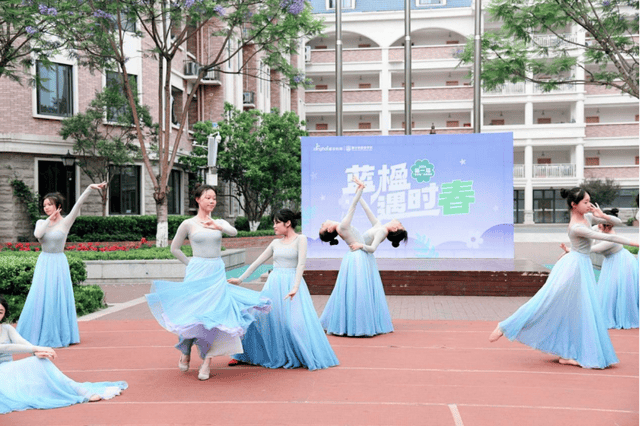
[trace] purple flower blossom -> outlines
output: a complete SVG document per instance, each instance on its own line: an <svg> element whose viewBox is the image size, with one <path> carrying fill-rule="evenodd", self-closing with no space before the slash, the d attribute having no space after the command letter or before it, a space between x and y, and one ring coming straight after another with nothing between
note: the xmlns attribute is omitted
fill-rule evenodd
<svg viewBox="0 0 640 426"><path fill-rule="evenodd" d="M188 8L192 7L195 2L195 0L185 0L184 6L188 9Z"/></svg>
<svg viewBox="0 0 640 426"><path fill-rule="evenodd" d="M220 16L225 16L226 13L224 7L220 6L222 5L217 5L214 9L215 12Z"/></svg>
<svg viewBox="0 0 640 426"><path fill-rule="evenodd" d="M44 15L57 16L57 10L53 7L47 7L46 5L42 4L39 5L39 10L40 14Z"/></svg>
<svg viewBox="0 0 640 426"><path fill-rule="evenodd" d="M294 15L299 15L304 10L305 4L305 0L285 0L281 2L281 8L285 9L290 13Z"/></svg>
<svg viewBox="0 0 640 426"><path fill-rule="evenodd" d="M102 18L107 19L114 20L114 16L106 12L99 9L94 12L93 16L97 18Z"/></svg>
<svg viewBox="0 0 640 426"><path fill-rule="evenodd" d="M609 4L611 4L609 0L606 0L602 2L603 6L607 7L611 5Z"/></svg>
<svg viewBox="0 0 640 426"><path fill-rule="evenodd" d="M25 29L25 31L29 34L33 34L37 32L37 29L31 26L27 26Z"/></svg>

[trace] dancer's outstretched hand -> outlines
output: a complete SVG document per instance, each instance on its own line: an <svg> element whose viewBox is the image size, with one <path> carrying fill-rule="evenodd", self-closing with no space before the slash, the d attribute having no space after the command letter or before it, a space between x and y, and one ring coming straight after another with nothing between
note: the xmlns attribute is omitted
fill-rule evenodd
<svg viewBox="0 0 640 426"><path fill-rule="evenodd" d="M46 358L53 360L57 355L53 349L46 347L37 347L33 352L35 356L41 359Z"/></svg>
<svg viewBox="0 0 640 426"><path fill-rule="evenodd" d="M294 288L286 295L288 296L285 296L284 300L289 299L291 299L291 301L297 292L298 290L298 288Z"/></svg>
<svg viewBox="0 0 640 426"><path fill-rule="evenodd" d="M351 251L355 251L363 248L363 244L359 243L354 243L350 245L350 247Z"/></svg>
<svg viewBox="0 0 640 426"><path fill-rule="evenodd" d="M107 183L106 181L101 182L103 183L97 184L93 184L89 185L90 188L95 189L102 189L106 187Z"/></svg>
<svg viewBox="0 0 640 426"><path fill-rule="evenodd" d="M358 185L358 189L363 189L367 186L363 183L354 175L352 178L352 181L356 183Z"/></svg>
<svg viewBox="0 0 640 426"><path fill-rule="evenodd" d="M238 278L231 278L227 280L227 282L234 285L238 285L242 283L242 282L243 281Z"/></svg>
<svg viewBox="0 0 640 426"><path fill-rule="evenodd" d="M222 227L216 223L213 219L209 219L209 220L201 222L203 227L214 230L222 230Z"/></svg>
<svg viewBox="0 0 640 426"><path fill-rule="evenodd" d="M591 209L590 210L594 217L605 218L607 217L600 208L598 204L596 203L590 205Z"/></svg>
<svg viewBox="0 0 640 426"><path fill-rule="evenodd" d="M563 249L565 253L571 252L570 251L570 250L566 245L565 243L561 243L560 245L561 249Z"/></svg>

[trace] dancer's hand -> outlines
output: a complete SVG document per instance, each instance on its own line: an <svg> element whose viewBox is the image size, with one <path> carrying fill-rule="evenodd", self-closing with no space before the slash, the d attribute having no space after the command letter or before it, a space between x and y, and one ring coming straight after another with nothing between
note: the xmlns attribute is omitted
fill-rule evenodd
<svg viewBox="0 0 640 426"><path fill-rule="evenodd" d="M364 189L366 187L364 183L362 183L355 175L352 177L352 181L356 183L358 185L358 189Z"/></svg>
<svg viewBox="0 0 640 426"><path fill-rule="evenodd" d="M292 288L290 292L285 296L284 300L289 299L291 299L291 301L297 292L298 290L298 288Z"/></svg>
<svg viewBox="0 0 640 426"><path fill-rule="evenodd" d="M351 251L355 251L363 248L363 244L359 243L354 243L350 245L350 247Z"/></svg>
<svg viewBox="0 0 640 426"><path fill-rule="evenodd" d="M243 281L238 278L231 278L226 281L229 283L235 285L240 285L242 282Z"/></svg>
<svg viewBox="0 0 640 426"><path fill-rule="evenodd" d="M216 223L213 219L209 219L205 221L203 221L201 222L202 226L208 229L217 230L221 231L222 229L222 227Z"/></svg>
<svg viewBox="0 0 640 426"><path fill-rule="evenodd" d="M594 204L590 204L591 209L590 210L594 217L596 217L606 219L607 217L600 208L598 204L596 203Z"/></svg>
<svg viewBox="0 0 640 426"><path fill-rule="evenodd" d="M106 181L101 182L103 183L97 184L93 184L89 185L90 188L95 190L102 189L106 187L107 183Z"/></svg>
<svg viewBox="0 0 640 426"><path fill-rule="evenodd" d="M564 250L565 253L569 253L570 251L570 250L566 245L565 243L561 243L560 246L560 248Z"/></svg>
<svg viewBox="0 0 640 426"><path fill-rule="evenodd" d="M41 359L46 358L53 360L57 355L53 349L52 348L44 347L36 347L33 353L35 356Z"/></svg>
<svg viewBox="0 0 640 426"><path fill-rule="evenodd" d="M60 218L61 220L61 214L62 206L60 206L53 212L49 218L50 220L50 222L57 222Z"/></svg>

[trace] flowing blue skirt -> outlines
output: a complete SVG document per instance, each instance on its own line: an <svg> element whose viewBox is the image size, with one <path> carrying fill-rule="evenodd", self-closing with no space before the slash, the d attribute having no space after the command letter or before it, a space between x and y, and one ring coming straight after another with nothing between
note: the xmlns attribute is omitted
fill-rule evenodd
<svg viewBox="0 0 640 426"><path fill-rule="evenodd" d="M49 359L41 359L34 356L15 361L0 363L0 414L31 409L49 409L67 406L88 401L91 396L98 395L105 399L112 398L128 387L127 382L90 382L78 383L65 376Z"/></svg>
<svg viewBox="0 0 640 426"><path fill-rule="evenodd" d="M602 311L608 328L623 329L639 328L639 267L638 260L628 250L624 249L616 253L605 257L602 266L596 292L601 304Z"/></svg>
<svg viewBox="0 0 640 426"><path fill-rule="evenodd" d="M305 367L312 371L338 365L338 361L321 326L305 281L301 281L298 291L292 299L284 300L291 288L295 280L296 268L275 268L269 275L261 294L272 301L272 311L268 314L259 314L256 321L248 329L242 340L244 353L235 355L234 358L241 361L270 368L290 368Z"/></svg>
<svg viewBox="0 0 640 426"><path fill-rule="evenodd" d="M392 332L393 327L380 275L375 257L370 253L360 250L348 252L343 258L335 286L320 318L321 325L329 334L353 336L370 336Z"/></svg>
<svg viewBox="0 0 640 426"><path fill-rule="evenodd" d="M511 316L499 324L500 329L508 339L518 341L531 347L563 358L576 360L583 368L603 368L618 362L596 294L594 271L589 255L572 251L561 258L553 268L544 286L526 303Z"/></svg>
<svg viewBox="0 0 640 426"><path fill-rule="evenodd" d="M24 307L18 320L17 332L33 345L57 348L79 343L80 339L76 313L74 296L68 261L64 253L50 253L42 252L39 256L34 271L33 280Z"/></svg>
<svg viewBox="0 0 640 426"><path fill-rule="evenodd" d="M224 262L219 258L193 258L189 261L184 282L154 281L150 291L146 296L151 312L162 327L180 336L180 341L176 346L183 354L190 354L191 346L195 343L203 360L208 351L217 345L234 348L239 347L239 340L253 321L257 312L269 312L271 302L257 292L227 283ZM215 355L232 355L238 351L232 350L227 352L223 350ZM233 344L234 340L238 341L238 345Z"/></svg>

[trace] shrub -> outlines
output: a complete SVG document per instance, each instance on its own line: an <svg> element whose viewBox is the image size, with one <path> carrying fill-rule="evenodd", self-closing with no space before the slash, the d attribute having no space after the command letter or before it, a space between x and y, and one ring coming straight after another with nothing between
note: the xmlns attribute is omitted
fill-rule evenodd
<svg viewBox="0 0 640 426"><path fill-rule="evenodd" d="M97 285L74 285L73 287L75 302L77 317L82 316L96 311L107 306L104 300L104 291Z"/></svg>
<svg viewBox="0 0 640 426"><path fill-rule="evenodd" d="M623 246L630 252L633 254L637 255L639 253L639 249L638 247L630 246L625 246L627 245Z"/></svg>
<svg viewBox="0 0 640 426"><path fill-rule="evenodd" d="M247 218L243 216L240 216L235 219L234 226L238 231L250 231L250 229L249 222Z"/></svg>
<svg viewBox="0 0 640 426"><path fill-rule="evenodd" d="M34 252L21 252L20 255L11 254L11 252L4 252L8 254L0 256L0 293L6 297L11 307L11 313L7 320L12 322L18 319L23 307L31 285L38 254ZM67 256L69 262L71 278L74 288L87 277L86 270L83 260L77 257ZM83 301L85 305L93 306L96 304ZM96 297L95 291L88 296L90 297ZM100 303L102 303L103 296L101 296Z"/></svg>
<svg viewBox="0 0 640 426"><path fill-rule="evenodd" d="M131 216L79 216L72 227L67 240L71 242L108 241L137 241L143 238L151 239L155 239L157 228L157 217L154 215L133 215ZM168 218L168 231L170 239L175 234L180 224L191 216L170 215ZM113 232L117 229L117 233Z"/></svg>
<svg viewBox="0 0 640 426"><path fill-rule="evenodd" d="M250 232L250 227L249 222L247 218L243 216L240 216L235 219L234 226L238 231L245 231ZM260 223L258 227L258 231L268 230L271 231L273 230L273 221L271 216L262 216Z"/></svg>

